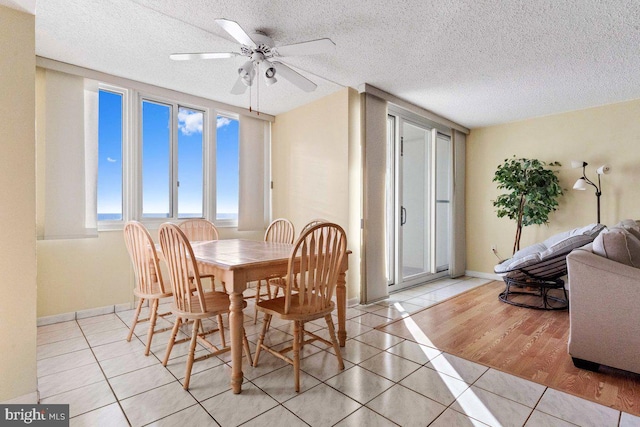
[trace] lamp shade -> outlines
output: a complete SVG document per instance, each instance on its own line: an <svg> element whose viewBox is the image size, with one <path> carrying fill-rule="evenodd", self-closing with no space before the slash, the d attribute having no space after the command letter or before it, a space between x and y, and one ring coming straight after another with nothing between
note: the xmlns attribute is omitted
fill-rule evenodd
<svg viewBox="0 0 640 427"><path fill-rule="evenodd" d="M572 160L571 163L571 167L574 168L581 168L587 166L587 163L583 161L577 160Z"/></svg>
<svg viewBox="0 0 640 427"><path fill-rule="evenodd" d="M605 174L609 174L611 170L611 167L608 165L602 165L602 166L598 168L596 172L600 175Z"/></svg>
<svg viewBox="0 0 640 427"><path fill-rule="evenodd" d="M575 183L573 187L574 190L585 190L587 189L587 185L585 179L582 177L581 176Z"/></svg>

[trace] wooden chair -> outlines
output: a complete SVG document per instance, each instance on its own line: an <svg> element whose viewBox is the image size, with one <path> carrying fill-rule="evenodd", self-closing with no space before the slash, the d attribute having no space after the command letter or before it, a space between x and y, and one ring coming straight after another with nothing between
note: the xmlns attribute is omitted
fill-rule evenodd
<svg viewBox="0 0 640 427"><path fill-rule="evenodd" d="M171 328L155 330L157 318L170 314L170 312L158 314L159 299L172 296L170 288L164 284L162 275L159 265L159 261L153 240L144 225L136 221L128 221L124 228L124 239L134 269L135 281L134 295L139 299L127 339L130 342L137 324L149 320L149 326L145 351L144 355L149 356L153 333L166 331ZM144 301L149 301L149 317L142 319L138 318Z"/></svg>
<svg viewBox="0 0 640 427"><path fill-rule="evenodd" d="M218 230L212 222L202 218L187 219L178 224L179 227L184 233L190 242L203 241L218 240L219 238ZM215 290L215 278L213 274L200 275L200 279L208 278L211 282L211 286L212 290ZM222 290L226 292L224 285L222 282Z"/></svg>
<svg viewBox="0 0 640 427"><path fill-rule="evenodd" d="M301 235L310 228L316 225L324 223L329 221L322 219L318 218L312 220L305 225L301 231Z"/></svg>
<svg viewBox="0 0 640 427"><path fill-rule="evenodd" d="M219 238L218 230L213 223L205 219L198 218L196 219L190 219L183 221L179 224L180 228L191 242L198 241L203 241L218 240Z"/></svg>
<svg viewBox="0 0 640 427"><path fill-rule="evenodd" d="M261 350L265 350L293 365L295 378L295 391L300 392L300 350L303 345L316 341L321 341L333 347L341 370L345 369L336 336L331 314L335 307L332 297L337 284L340 268L346 253L346 234L340 226L330 223L324 223L309 228L297 241L289 258L284 296L258 302L257 309L266 315L255 353L254 366L257 366ZM281 350L275 350L265 345L264 340L273 315L294 322L293 345ZM328 328L331 342L304 329L304 323L324 317ZM299 274L298 289L293 289L294 277ZM291 358L286 355L290 351L294 352ZM305 335L312 338L305 341Z"/></svg>
<svg viewBox="0 0 640 427"><path fill-rule="evenodd" d="M162 366L166 366L174 344L190 340L190 345L187 361L185 379L183 389L187 390L189 386L191 370L194 362L229 351L230 347L226 343L223 324L218 323L218 328L200 332L203 319L228 313L230 302L228 294L216 291L204 292L192 248L187 238L176 224L166 223L160 226L159 237L164 259L167 265L173 291L173 306L172 310L176 319L167 347ZM176 336L182 322L193 321L192 337L176 341ZM211 353L194 359L196 341L210 349ZM221 347L215 345L206 339L206 335L220 331ZM243 328L244 342L244 350L251 365L251 356L247 339ZM194 285L196 290L191 290ZM191 271L194 275L190 276Z"/></svg>
<svg viewBox="0 0 640 427"><path fill-rule="evenodd" d="M265 233L264 241L268 242L289 243L289 244L294 243L295 233L293 224L288 219L280 218L271 222ZM276 286L276 292L273 296L277 296L278 291L280 288L284 288L284 281L279 277L268 277L257 281L256 289L256 303L260 301L262 295L260 294L262 281L264 281L266 285L268 298L272 299L271 286L272 285ZM255 312L254 324L257 324L257 309Z"/></svg>

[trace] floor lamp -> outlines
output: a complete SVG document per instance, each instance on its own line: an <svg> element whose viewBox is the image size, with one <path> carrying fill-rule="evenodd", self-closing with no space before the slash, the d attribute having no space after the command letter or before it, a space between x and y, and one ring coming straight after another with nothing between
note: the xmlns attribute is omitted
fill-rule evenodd
<svg viewBox="0 0 640 427"><path fill-rule="evenodd" d="M596 191L595 193L597 200L597 223L600 224L600 197L602 194L601 180L600 176L604 174L608 174L611 169L609 165L604 165L598 168L596 171L598 178L598 183L597 185L586 177L586 171L585 169L588 163L581 161L571 161L572 168L578 168L582 167L583 171L582 176L575 183L573 187L574 190L586 190L589 185L594 187Z"/></svg>

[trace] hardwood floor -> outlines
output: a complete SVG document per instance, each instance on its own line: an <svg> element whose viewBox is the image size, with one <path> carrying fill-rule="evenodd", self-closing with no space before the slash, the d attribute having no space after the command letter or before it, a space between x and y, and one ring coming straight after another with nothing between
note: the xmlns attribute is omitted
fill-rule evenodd
<svg viewBox="0 0 640 427"><path fill-rule="evenodd" d="M495 281L412 315L409 319L402 319L377 328L386 332L411 340L434 346L441 350L490 367L620 410L640 416L640 375L601 366L598 373L575 368L567 351L569 331L569 316L567 311L546 311L523 308L503 303L498 300L498 295L504 288L503 283Z"/></svg>

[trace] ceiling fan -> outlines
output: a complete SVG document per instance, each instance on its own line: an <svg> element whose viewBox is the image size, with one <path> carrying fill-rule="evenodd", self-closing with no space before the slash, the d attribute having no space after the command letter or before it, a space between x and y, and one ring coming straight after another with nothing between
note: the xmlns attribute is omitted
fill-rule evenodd
<svg viewBox="0 0 640 427"><path fill-rule="evenodd" d="M281 76L306 92L312 92L318 86L313 82L283 63L279 59L283 57L302 55L309 55L333 52L335 45L331 39L325 38L280 46L275 46L273 40L262 32L257 32L249 36L237 22L225 19L215 19L215 22L219 25L241 44L240 52L221 52L181 53L171 54L170 58L174 60L209 59L217 59L232 58L238 56L244 56L249 59L238 69L238 78L231 91L232 94L243 94L249 86L253 85L256 74L262 72L267 86L277 82L276 76Z"/></svg>

